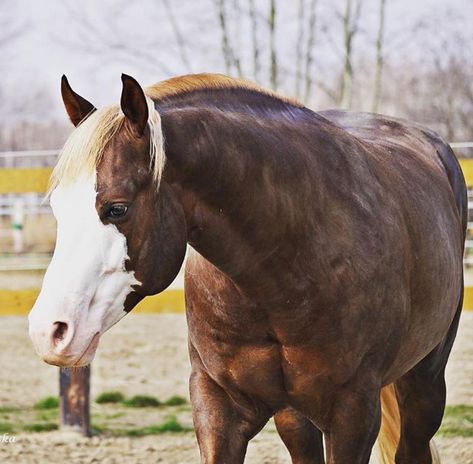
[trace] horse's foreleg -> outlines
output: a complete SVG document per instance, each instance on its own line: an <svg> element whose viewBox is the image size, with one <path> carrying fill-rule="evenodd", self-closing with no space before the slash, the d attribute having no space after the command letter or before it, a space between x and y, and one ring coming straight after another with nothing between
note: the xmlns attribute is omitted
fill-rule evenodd
<svg viewBox="0 0 473 464"><path fill-rule="evenodd" d="M202 464L242 464L245 457L248 441L261 430L271 415L270 413L236 401L229 396L227 392L211 379L204 370L197 369L191 374L190 385L190 391L194 425L199 446Z"/></svg>
<svg viewBox="0 0 473 464"><path fill-rule="evenodd" d="M328 464L368 464L373 446L376 440L379 431L381 419L380 396L380 388L369 389L364 385L346 386L337 394L332 406L330 425L325 435Z"/></svg>
<svg viewBox="0 0 473 464"><path fill-rule="evenodd" d="M322 433L316 428L310 420L291 408L287 408L276 413L274 417L277 430L290 453L293 464L324 464L324 454Z"/></svg>

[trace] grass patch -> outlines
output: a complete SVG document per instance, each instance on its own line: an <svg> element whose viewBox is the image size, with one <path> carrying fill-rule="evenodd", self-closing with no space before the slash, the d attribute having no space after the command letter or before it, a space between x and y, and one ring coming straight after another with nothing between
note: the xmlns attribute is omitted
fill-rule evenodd
<svg viewBox="0 0 473 464"><path fill-rule="evenodd" d="M469 427L465 428L466 427L458 427L442 426L439 431L438 433L440 436L447 437L456 437L473 438L473 428Z"/></svg>
<svg viewBox="0 0 473 464"><path fill-rule="evenodd" d="M173 416L169 416L163 423L156 425L152 425L141 427L119 428L110 427L105 425L92 424L92 432L94 435L99 434L118 437L120 436L139 437L150 435L155 435L169 433L179 433L192 431L192 428L183 425Z"/></svg>
<svg viewBox="0 0 473 464"><path fill-rule="evenodd" d="M16 407L0 407L0 414L2 413L6 413L19 412L20 410L20 408Z"/></svg>
<svg viewBox="0 0 473 464"><path fill-rule="evenodd" d="M24 426L24 430L30 432L43 432L56 430L58 429L58 425L54 423L35 423L31 424L27 424Z"/></svg>
<svg viewBox="0 0 473 464"><path fill-rule="evenodd" d="M96 424L92 424L91 427L91 431L92 435L98 435L107 432L107 429L104 427L100 425Z"/></svg>
<svg viewBox="0 0 473 464"><path fill-rule="evenodd" d="M43 421L48 422L57 419L57 418L59 414L57 409L50 409L48 410L38 410L35 415L35 419L38 421Z"/></svg>
<svg viewBox="0 0 473 464"><path fill-rule="evenodd" d="M187 400L181 396L175 395L167 399L163 404L166 406L180 406L186 404L187 404Z"/></svg>
<svg viewBox="0 0 473 464"><path fill-rule="evenodd" d="M0 433L12 433L14 432L14 428L12 424L10 423L4 422L0 422Z"/></svg>
<svg viewBox="0 0 473 464"><path fill-rule="evenodd" d="M442 424L438 434L442 436L451 437L455 436L466 437L473 437L473 406L469 405L450 405L446 407Z"/></svg>
<svg viewBox="0 0 473 464"><path fill-rule="evenodd" d="M179 423L176 417L169 417L166 421L159 426L158 427L159 433L178 432L182 432L187 431L187 428L183 426L183 425Z"/></svg>
<svg viewBox="0 0 473 464"><path fill-rule="evenodd" d="M445 416L447 417L466 418L470 420L471 421L473 421L473 406L469 405L448 405L445 409Z"/></svg>
<svg viewBox="0 0 473 464"><path fill-rule="evenodd" d="M97 397L95 401L100 404L113 403L119 403L124 401L125 399L124 395L121 392L117 391L112 391L108 392L104 392Z"/></svg>
<svg viewBox="0 0 473 464"><path fill-rule="evenodd" d="M173 433L186 432L191 430L178 422L178 420L174 417L169 417L166 421L159 425L153 425L145 427L126 430L125 434L129 436L135 437L167 433Z"/></svg>
<svg viewBox="0 0 473 464"><path fill-rule="evenodd" d="M128 412L128 411L122 409L122 410L115 412L106 412L106 411L98 413L94 412L92 414L94 420L104 421L108 421L121 418L126 416Z"/></svg>
<svg viewBox="0 0 473 464"><path fill-rule="evenodd" d="M137 408L148 407L157 407L161 406L161 402L156 398L151 396L145 395L136 395L131 398L123 401L122 400L122 404L127 407L133 407Z"/></svg>
<svg viewBox="0 0 473 464"><path fill-rule="evenodd" d="M120 418L125 416L125 412L118 412L110 414L106 414L102 417L105 419L107 419L107 420Z"/></svg>
<svg viewBox="0 0 473 464"><path fill-rule="evenodd" d="M49 396L39 401L34 405L34 409L42 410L58 408L59 406L59 400L57 397Z"/></svg>
<svg viewBox="0 0 473 464"><path fill-rule="evenodd" d="M120 403L124 406L129 407L141 408L146 407L152 407L167 406L171 407L180 406L188 404L187 400L185 398L178 395L173 395L164 402L161 402L158 398L147 395L136 395L130 398L126 399L122 393L117 391L111 391L109 392L105 392L99 395L95 401L99 404L108 404L106 403L115 404Z"/></svg>

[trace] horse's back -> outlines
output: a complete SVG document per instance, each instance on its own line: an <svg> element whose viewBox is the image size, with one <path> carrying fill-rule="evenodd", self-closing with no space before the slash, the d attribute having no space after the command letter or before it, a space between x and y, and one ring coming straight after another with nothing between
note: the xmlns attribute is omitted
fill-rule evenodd
<svg viewBox="0 0 473 464"><path fill-rule="evenodd" d="M433 131L419 124L399 118L374 113L354 112L339 110L326 110L318 113L322 116L341 127L345 130L359 139L373 146L379 147L381 150L406 149L416 152L417 156L423 157L427 160L431 160L439 164L444 170L452 189L464 229L466 228L467 216L467 195L465 181L459 164L449 144Z"/></svg>

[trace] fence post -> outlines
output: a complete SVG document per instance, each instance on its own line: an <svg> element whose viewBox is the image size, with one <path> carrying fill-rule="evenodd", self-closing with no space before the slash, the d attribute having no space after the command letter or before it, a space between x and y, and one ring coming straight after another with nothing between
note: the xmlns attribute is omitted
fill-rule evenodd
<svg viewBox="0 0 473 464"><path fill-rule="evenodd" d="M71 428L88 437L91 435L90 420L90 365L82 368L60 368L59 381L60 379L60 406L61 428Z"/></svg>
<svg viewBox="0 0 473 464"><path fill-rule="evenodd" d="M25 214L25 204L24 200L18 198L14 201L13 206L13 210L11 219L11 223L13 239L13 249L14 253L18 254L24 252L24 243L23 239L24 235L23 231Z"/></svg>

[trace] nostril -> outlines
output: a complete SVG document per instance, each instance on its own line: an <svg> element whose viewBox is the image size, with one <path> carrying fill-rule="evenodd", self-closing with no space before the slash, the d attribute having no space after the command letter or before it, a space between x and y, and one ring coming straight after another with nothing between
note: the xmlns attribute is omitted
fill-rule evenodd
<svg viewBox="0 0 473 464"><path fill-rule="evenodd" d="M54 328L52 335L52 340L55 345L63 341L66 336L68 328L68 327L67 323L58 321L53 324Z"/></svg>

